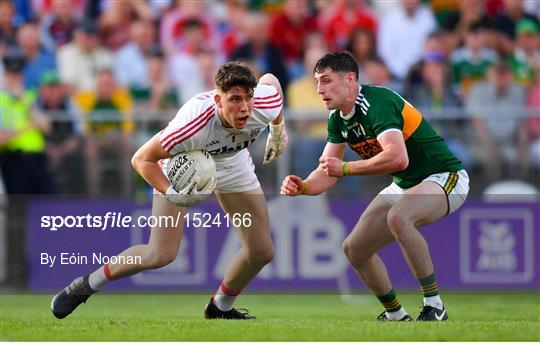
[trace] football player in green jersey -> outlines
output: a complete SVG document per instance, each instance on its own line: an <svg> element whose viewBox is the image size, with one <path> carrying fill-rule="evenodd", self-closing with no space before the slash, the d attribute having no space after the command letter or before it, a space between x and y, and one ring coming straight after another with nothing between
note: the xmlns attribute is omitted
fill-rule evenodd
<svg viewBox="0 0 540 344"><path fill-rule="evenodd" d="M357 63L352 55L347 52L334 52L321 57L314 69L314 76L317 82L317 90L329 111L327 144L319 161L318 167L305 179L292 175L285 177L280 192L287 196L310 195L319 195L333 186L339 177L347 176L392 174L393 182L376 196L361 216L355 227L343 243L343 249L348 259L367 285L378 298L386 310L376 319L385 321L389 320L408 321L412 320L400 303L392 286L384 264L377 254L378 249L394 241L398 242L409 266L418 280L423 296L423 308L417 320L428 321L442 321L448 319L448 315L439 294L427 243L418 230L421 226L430 224L456 210L463 204L469 189L467 175L460 162L426 120L413 106L392 90L382 87L359 84ZM342 160L347 145L359 154L361 159L347 162Z"/></svg>

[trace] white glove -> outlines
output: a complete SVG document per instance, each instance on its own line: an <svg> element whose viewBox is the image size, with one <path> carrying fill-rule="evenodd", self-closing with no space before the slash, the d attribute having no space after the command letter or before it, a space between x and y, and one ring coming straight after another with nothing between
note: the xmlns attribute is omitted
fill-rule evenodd
<svg viewBox="0 0 540 344"><path fill-rule="evenodd" d="M288 142L288 138L284 120L283 120L277 125L270 124L270 128L267 142L263 162L263 164L267 164L282 154L287 146Z"/></svg>
<svg viewBox="0 0 540 344"><path fill-rule="evenodd" d="M215 177L212 177L208 182L201 190L197 190L196 186L198 182L198 178L191 184L186 187L182 190L178 191L171 185L167 190L165 196L167 200L177 206L182 207L186 207L200 203L210 195L214 190L217 182Z"/></svg>

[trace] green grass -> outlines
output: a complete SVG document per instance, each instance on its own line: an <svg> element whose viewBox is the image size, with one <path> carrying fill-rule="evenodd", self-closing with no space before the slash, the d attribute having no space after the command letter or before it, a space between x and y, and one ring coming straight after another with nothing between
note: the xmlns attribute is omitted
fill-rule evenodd
<svg viewBox="0 0 540 344"><path fill-rule="evenodd" d="M47 295L0 295L0 341L540 341L540 294L485 295L443 295L449 312L450 320L442 323L382 323L372 320L382 311L376 299L370 296L355 296L351 302L344 302L338 295L244 295L238 301L238 306L248 308L260 319L253 321L232 321L218 320L210 321L202 319L202 308L209 297L202 295L95 295L65 320L56 320L50 312L49 307L51 297ZM420 297L416 295L401 295L400 299L411 315L416 316L419 310Z"/></svg>

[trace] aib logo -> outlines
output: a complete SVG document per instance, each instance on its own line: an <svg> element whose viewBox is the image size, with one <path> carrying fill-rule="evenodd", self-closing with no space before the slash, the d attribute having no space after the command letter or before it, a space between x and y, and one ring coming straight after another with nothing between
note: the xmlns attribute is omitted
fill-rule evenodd
<svg viewBox="0 0 540 344"><path fill-rule="evenodd" d="M534 213L528 208L503 207L499 208L492 207L490 208L472 208L466 209L460 213L460 277L463 282L473 284L477 283L490 284L527 284L534 279L535 250L534 227Z"/></svg>
<svg viewBox="0 0 540 344"><path fill-rule="evenodd" d="M493 223L486 221L481 221L480 226L481 233L478 240L478 244L480 251L479 259L477 260L475 268L479 271L510 272L515 271L517 267L516 242L516 237L512 232L508 222L501 222Z"/></svg>

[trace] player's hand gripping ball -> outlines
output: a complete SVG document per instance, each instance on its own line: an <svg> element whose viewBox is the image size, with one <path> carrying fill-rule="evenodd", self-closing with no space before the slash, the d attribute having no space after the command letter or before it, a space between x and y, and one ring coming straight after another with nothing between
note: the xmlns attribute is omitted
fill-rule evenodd
<svg viewBox="0 0 540 344"><path fill-rule="evenodd" d="M193 205L201 202L205 199L214 191L216 184L216 177L215 179L216 170L215 163L211 155L205 151L191 151L177 154L170 159L167 166L167 177L171 184L166 193L167 200L178 206L185 207Z"/></svg>

